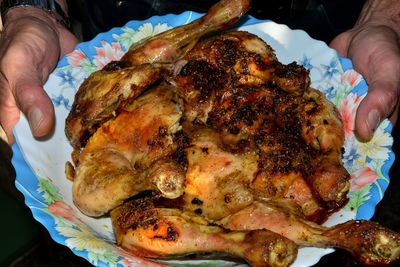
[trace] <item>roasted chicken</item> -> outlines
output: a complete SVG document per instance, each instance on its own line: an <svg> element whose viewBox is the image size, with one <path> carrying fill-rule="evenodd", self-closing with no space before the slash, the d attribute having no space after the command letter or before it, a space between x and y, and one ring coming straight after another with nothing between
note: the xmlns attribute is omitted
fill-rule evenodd
<svg viewBox="0 0 400 267"><path fill-rule="evenodd" d="M346 203L350 176L342 164L343 126L338 109L320 92L310 87L309 71L295 62L285 65L278 61L272 48L258 37L248 32L236 31L210 36L205 34L225 29L239 19L249 8L249 0L223 0L212 7L205 16L193 22L147 39L133 45L120 61L110 62L105 68L90 75L80 87L66 122L66 134L73 146L72 163L67 163L66 174L73 182L73 197L76 205L85 215L96 216L110 214L118 244L133 253L147 257L163 258L201 252L223 252L243 259L254 266L288 266L296 259L298 246L335 247L347 250L364 264L389 264L400 258L400 235L374 223L366 221L351 221L331 227L320 226L327 216Z"/></svg>

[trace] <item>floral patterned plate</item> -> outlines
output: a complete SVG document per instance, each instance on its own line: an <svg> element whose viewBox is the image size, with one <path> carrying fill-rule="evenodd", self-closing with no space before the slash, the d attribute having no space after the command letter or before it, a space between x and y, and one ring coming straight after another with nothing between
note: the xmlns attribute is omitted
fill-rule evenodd
<svg viewBox="0 0 400 267"><path fill-rule="evenodd" d="M72 182L65 178L64 169L65 162L70 160L71 148L64 134L65 119L70 111L73 98L81 83L90 73L103 67L109 61L119 59L130 45L145 37L194 20L202 14L186 12L179 15L169 15L161 17L153 17L146 21L133 21L121 28L115 28L108 32L99 35L91 41L79 44L74 51L62 59L46 84L45 89L55 105L56 122L53 134L48 138L39 140L32 137L26 119L22 118L15 128L14 133L17 141L13 148L14 153L13 162L17 173L16 186L25 196L26 205L31 209L34 217L46 227L55 241L69 247L75 254L85 258L92 264L102 266L133 266L154 265L193 266L197 265L230 266L238 264L221 260L202 260L157 262L128 254L115 245L110 218L93 219L82 214L74 207L71 190ZM269 21L260 21L248 16L240 21L240 29L257 34L275 49L278 59L285 63L296 61L310 70L312 86L322 91L340 110L344 119L346 138L344 160L345 166L352 175L348 205L332 216L326 224L331 225L355 218L360 219L368 219L372 217L376 204L381 200L389 182L388 172L394 160L394 155L391 149L393 139L390 134L392 127L388 120L383 121L374 137L369 143L360 143L355 139L353 126L356 108L367 92L367 86L363 78L352 69L352 64L348 59L340 58L335 51L327 47L325 43L311 39L304 31L292 30L285 26ZM330 249L302 248L293 266L307 266L315 264L323 255L334 251Z"/></svg>

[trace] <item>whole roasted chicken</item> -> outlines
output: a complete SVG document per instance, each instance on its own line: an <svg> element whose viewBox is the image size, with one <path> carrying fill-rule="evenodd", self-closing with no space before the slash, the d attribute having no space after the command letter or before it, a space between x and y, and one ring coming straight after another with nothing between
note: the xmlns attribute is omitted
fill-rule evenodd
<svg viewBox="0 0 400 267"><path fill-rule="evenodd" d="M134 44L120 61L110 62L105 68L90 75L79 88L71 112L66 121L66 134L74 149L71 163L67 163L66 175L73 180L73 195L76 206L86 215L97 216L110 214L118 244L133 253L147 257L164 258L202 252L219 252L243 259L253 266L288 266L296 259L298 247L335 247L347 250L362 263L372 265L393 263L400 257L400 235L375 223L367 221L351 221L328 228L320 225L331 213L346 204L350 176L342 163L342 150L344 135L341 117L335 106L319 91L310 87L309 71L295 62L287 65L279 62L270 46L257 36L244 31L236 31L207 36L209 33L225 29L238 20L249 8L249 0L222 0L210 9L206 15L189 24L181 26Z"/></svg>

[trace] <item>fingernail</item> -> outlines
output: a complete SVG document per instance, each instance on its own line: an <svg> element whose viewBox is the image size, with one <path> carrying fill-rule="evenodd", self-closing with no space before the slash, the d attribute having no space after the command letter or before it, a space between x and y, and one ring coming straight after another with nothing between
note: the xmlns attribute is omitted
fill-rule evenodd
<svg viewBox="0 0 400 267"><path fill-rule="evenodd" d="M41 110L38 108L33 108L28 115L28 119L30 127L32 132L35 133L38 128L39 128L41 123L42 123L43 118Z"/></svg>
<svg viewBox="0 0 400 267"><path fill-rule="evenodd" d="M380 123L380 115L378 111L379 110L374 109L369 112L368 117L366 122L368 129L371 129L371 135L373 135L373 134L378 127Z"/></svg>

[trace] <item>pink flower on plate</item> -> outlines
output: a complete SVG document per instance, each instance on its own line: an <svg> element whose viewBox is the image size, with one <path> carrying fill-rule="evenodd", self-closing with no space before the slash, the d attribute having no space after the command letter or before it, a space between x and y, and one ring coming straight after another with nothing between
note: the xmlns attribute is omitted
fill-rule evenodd
<svg viewBox="0 0 400 267"><path fill-rule="evenodd" d="M377 175L374 171L367 167L365 167L355 172L351 175L351 179L350 182L351 184L350 191L355 191L359 190L364 186L372 183L377 180L378 176Z"/></svg>
<svg viewBox="0 0 400 267"><path fill-rule="evenodd" d="M344 98L340 104L340 109L343 121L344 130L346 138L350 136L350 135L354 135L355 125L355 118L357 109L363 97L357 97L357 95L353 93L350 93Z"/></svg>
<svg viewBox="0 0 400 267"><path fill-rule="evenodd" d="M102 45L102 47L96 47L96 52L97 50L98 55L94 56L93 63L100 69L104 67L105 65L111 61L118 60L123 56L124 52L123 52L120 44L116 42L113 42L110 46L110 44L104 41L101 41Z"/></svg>
<svg viewBox="0 0 400 267"><path fill-rule="evenodd" d="M68 205L62 202L58 201L55 202L49 205L48 209L55 214L69 221L76 223L83 223L82 220L75 215L75 211Z"/></svg>
<svg viewBox="0 0 400 267"><path fill-rule="evenodd" d="M352 87L356 85L361 80L361 76L359 73L352 69L350 69L346 71L341 75L341 83L343 84L344 81L347 81Z"/></svg>
<svg viewBox="0 0 400 267"><path fill-rule="evenodd" d="M85 56L81 50L77 49L78 50L75 50L69 54L67 56L67 60L70 65L74 67L80 68L83 66L79 63L81 63L81 61L87 59L87 57Z"/></svg>

